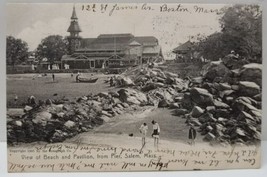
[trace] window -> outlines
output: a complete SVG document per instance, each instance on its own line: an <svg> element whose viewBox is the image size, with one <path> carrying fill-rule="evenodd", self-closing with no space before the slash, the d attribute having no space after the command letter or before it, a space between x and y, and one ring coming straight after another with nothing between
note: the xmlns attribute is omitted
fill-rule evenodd
<svg viewBox="0 0 267 177"><path fill-rule="evenodd" d="M90 61L90 67L93 68L95 67L95 61Z"/></svg>

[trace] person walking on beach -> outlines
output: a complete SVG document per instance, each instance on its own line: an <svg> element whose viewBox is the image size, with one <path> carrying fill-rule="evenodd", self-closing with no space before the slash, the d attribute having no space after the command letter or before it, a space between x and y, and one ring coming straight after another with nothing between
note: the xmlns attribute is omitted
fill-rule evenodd
<svg viewBox="0 0 267 177"><path fill-rule="evenodd" d="M139 129L141 134L142 134L142 149L145 145L146 141L145 137L146 139L146 135L147 133L148 127L146 123L143 123Z"/></svg>
<svg viewBox="0 0 267 177"><path fill-rule="evenodd" d="M81 74L78 72L76 76L76 82L79 82L79 79Z"/></svg>
<svg viewBox="0 0 267 177"><path fill-rule="evenodd" d="M154 147L158 148L159 138L160 129L159 124L155 121L153 119L152 123L153 127L153 131L152 136L154 139Z"/></svg>
<svg viewBox="0 0 267 177"><path fill-rule="evenodd" d="M17 106L18 98L18 97L15 93L14 102L15 106Z"/></svg>
<svg viewBox="0 0 267 177"><path fill-rule="evenodd" d="M52 77L53 83L55 81L55 77L54 73L52 73Z"/></svg>
<svg viewBox="0 0 267 177"><path fill-rule="evenodd" d="M191 145L195 145L196 131L193 126L194 125L190 125L188 139L189 137L189 144Z"/></svg>

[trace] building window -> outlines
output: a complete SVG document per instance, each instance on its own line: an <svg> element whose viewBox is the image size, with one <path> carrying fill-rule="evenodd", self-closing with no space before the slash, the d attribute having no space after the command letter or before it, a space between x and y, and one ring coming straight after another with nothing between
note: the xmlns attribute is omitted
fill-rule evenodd
<svg viewBox="0 0 267 177"><path fill-rule="evenodd" d="M95 61L90 61L90 67L93 68L95 67Z"/></svg>

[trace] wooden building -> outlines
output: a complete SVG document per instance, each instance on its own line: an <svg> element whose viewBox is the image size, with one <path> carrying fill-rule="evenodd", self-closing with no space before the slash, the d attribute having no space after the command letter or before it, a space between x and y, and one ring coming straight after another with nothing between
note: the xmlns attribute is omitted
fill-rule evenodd
<svg viewBox="0 0 267 177"><path fill-rule="evenodd" d="M173 49L173 53L175 53L175 62L180 63L192 63L200 61L202 57L201 58L200 53L196 48L196 47L193 42L192 43L189 39L188 41L184 43Z"/></svg>
<svg viewBox="0 0 267 177"><path fill-rule="evenodd" d="M74 6L73 11L71 18L71 23L67 31L70 32L70 36L68 37L69 43L69 54L62 57L61 64L63 66L67 65L69 69L90 69L94 68L99 69L119 69L151 62L159 61L163 60L161 48L158 42L158 39L153 36L135 36L129 33L123 34L101 34L95 38L81 38L78 34L82 31L78 23L78 20Z"/></svg>

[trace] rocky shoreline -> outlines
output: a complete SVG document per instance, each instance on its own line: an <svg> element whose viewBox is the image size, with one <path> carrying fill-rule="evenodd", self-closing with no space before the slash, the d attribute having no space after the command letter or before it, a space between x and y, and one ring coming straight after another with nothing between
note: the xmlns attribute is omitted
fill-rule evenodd
<svg viewBox="0 0 267 177"><path fill-rule="evenodd" d="M261 82L262 74L262 65L255 63L249 63L226 56L222 61L211 62L203 67L203 76L199 77L182 79L176 74L171 73L155 67L145 66L132 68L123 73L114 80L114 82L119 82L121 89L116 92L104 92L94 95L90 94L81 97L74 101L64 100L48 100L33 105L29 104L23 109L9 109L7 116L7 129L8 143L11 145L17 142L23 142L27 143L37 141L44 141L52 143L57 142L61 142L82 132L86 132L110 120L117 115L122 115L127 112L134 112L145 106L165 107L175 110L176 115L184 118L186 123L192 125L204 136L204 140L210 142L218 142L224 144L250 144L260 141L261 127L261 96L262 86ZM16 111L21 113L16 115Z"/></svg>

